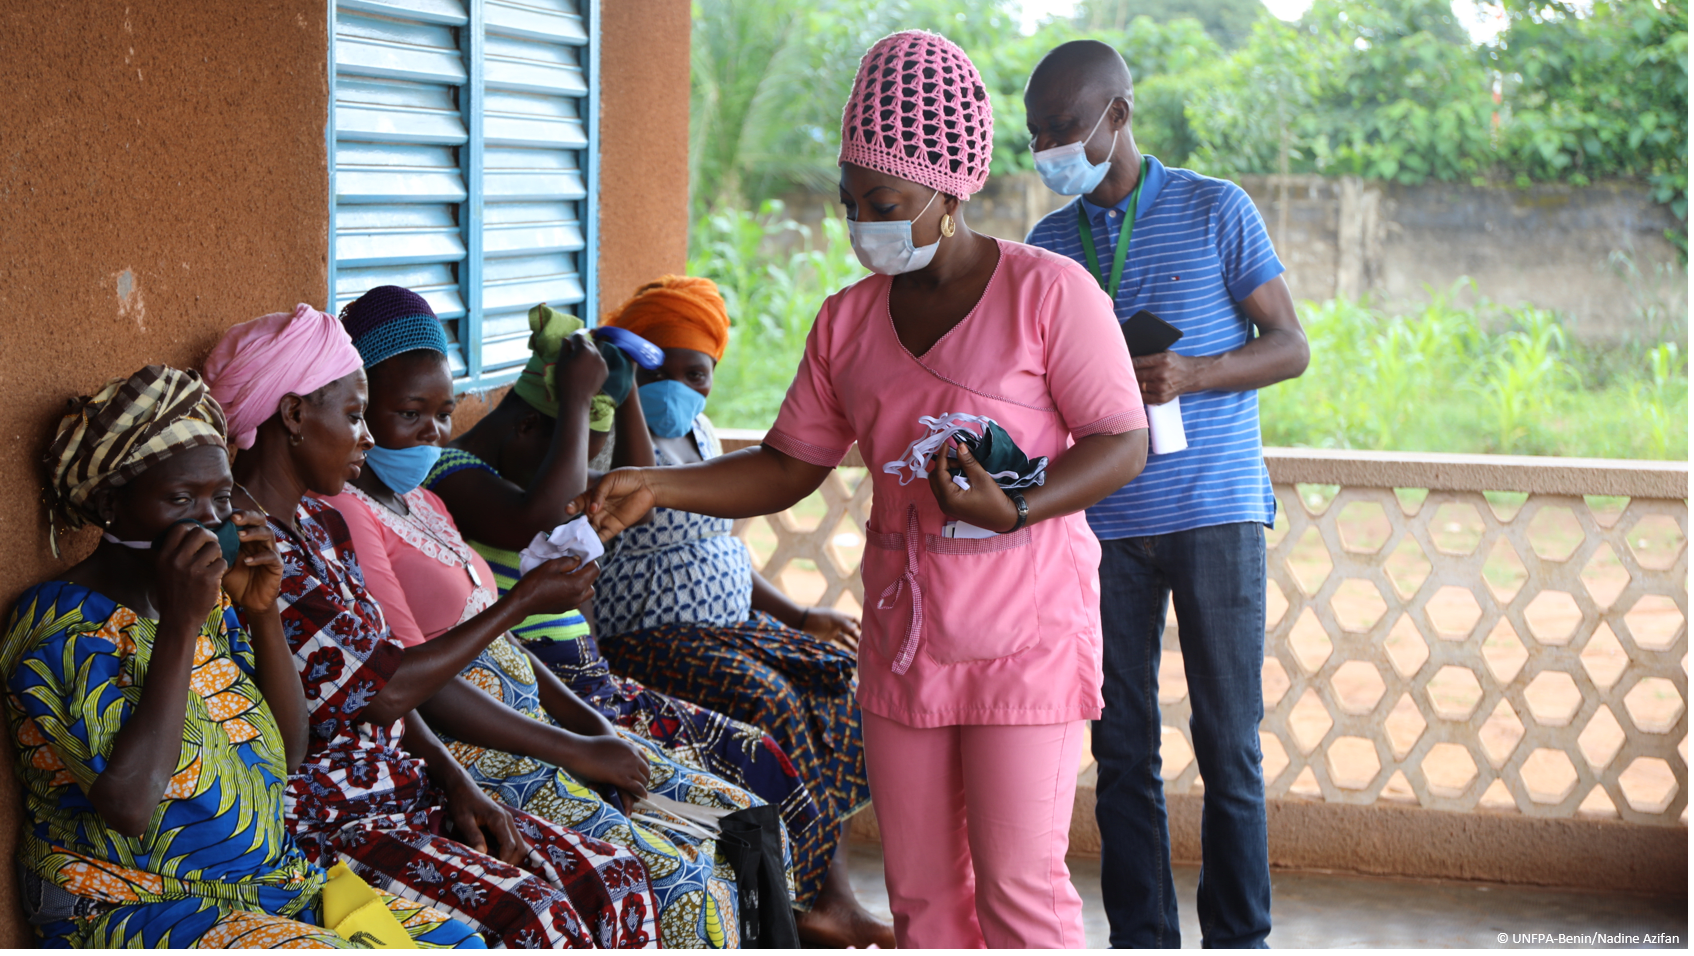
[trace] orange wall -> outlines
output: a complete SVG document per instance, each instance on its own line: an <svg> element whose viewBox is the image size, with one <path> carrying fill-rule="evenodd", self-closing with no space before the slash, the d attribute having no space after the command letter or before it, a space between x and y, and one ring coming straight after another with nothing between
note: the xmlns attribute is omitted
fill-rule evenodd
<svg viewBox="0 0 1694 956"><path fill-rule="evenodd" d="M603 0L601 115L599 286L601 309L616 308L639 286L666 273L681 273L686 265L688 227L688 130L690 5L688 0Z"/></svg>
<svg viewBox="0 0 1694 956"><path fill-rule="evenodd" d="M84 554L94 539L86 532L68 540L67 562L54 561L47 549L40 458L64 401L150 362L196 365L228 325L302 302L323 305L327 297L328 205L324 128L327 115L327 20L324 0L199 0L193 3L140 4L111 0L0 4L0 33L13 55L0 58L0 88L8 92L0 143L0 387L8 398L0 413L0 604ZM601 297L614 306L644 280L684 268L686 238L689 0L603 0ZM0 759L0 947L24 944L29 936L17 913L12 860L17 828L17 795L9 760Z"/></svg>

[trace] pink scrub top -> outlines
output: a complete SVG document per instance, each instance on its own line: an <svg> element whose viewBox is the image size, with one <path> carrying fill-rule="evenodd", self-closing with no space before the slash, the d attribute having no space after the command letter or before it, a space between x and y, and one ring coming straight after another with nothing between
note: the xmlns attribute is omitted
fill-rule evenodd
<svg viewBox="0 0 1694 956"><path fill-rule="evenodd" d="M394 636L406 647L416 646L445 632L492 605L496 599L494 574L484 559L465 543L442 500L432 492L419 488L404 494L411 516L396 515L349 483L341 494L321 499L336 508L346 521L367 589L379 604ZM481 584L474 583L465 566L468 559Z"/></svg>
<svg viewBox="0 0 1694 956"><path fill-rule="evenodd" d="M1081 512L1035 524L1013 533L978 539L943 537L946 521L924 476L905 485L882 469L927 432L919 417L968 412L997 420L1029 458L1061 456L1079 437L1144 429L1146 421L1130 357L1110 300L1083 268L1070 259L1027 245L999 239L1000 261L977 307L922 356L913 356L899 341L888 306L891 277L872 275L827 299L808 338L804 356L766 445L811 464L835 468L856 440L870 472L873 495L862 568L866 605L860 651L859 704L872 713L918 728L966 724L1048 724L1100 717L1102 680L1098 566L1101 551Z"/></svg>

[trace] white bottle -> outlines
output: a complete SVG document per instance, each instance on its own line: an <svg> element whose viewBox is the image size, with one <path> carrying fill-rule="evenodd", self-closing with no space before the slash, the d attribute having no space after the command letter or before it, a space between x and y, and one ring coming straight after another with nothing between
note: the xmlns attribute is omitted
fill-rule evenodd
<svg viewBox="0 0 1694 956"><path fill-rule="evenodd" d="M1152 454L1168 454L1183 451L1188 447L1181 412L1180 397L1162 404L1145 406L1150 434L1150 450Z"/></svg>

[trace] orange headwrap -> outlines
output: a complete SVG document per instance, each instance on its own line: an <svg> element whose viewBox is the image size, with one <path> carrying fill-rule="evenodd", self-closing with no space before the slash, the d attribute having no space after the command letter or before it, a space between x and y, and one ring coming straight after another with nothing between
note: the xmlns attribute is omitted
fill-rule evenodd
<svg viewBox="0 0 1694 956"><path fill-rule="evenodd" d="M644 286L613 315L603 320L603 324L624 328L663 348L692 349L709 355L716 361L721 360L728 342L729 322L726 305L713 281L703 278L668 275Z"/></svg>

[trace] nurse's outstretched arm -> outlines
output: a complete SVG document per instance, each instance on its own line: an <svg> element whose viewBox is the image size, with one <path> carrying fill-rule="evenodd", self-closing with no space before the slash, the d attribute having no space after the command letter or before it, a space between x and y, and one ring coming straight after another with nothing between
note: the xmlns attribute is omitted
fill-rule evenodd
<svg viewBox="0 0 1694 956"><path fill-rule="evenodd" d="M1137 477L1146 463L1148 430L1144 426L1128 432L1090 435L1082 438L1048 466L1044 484L1022 490L1028 510L1027 525L1086 509ZM948 516L985 529L1000 532L1010 531L1017 521L1017 510L1011 499L994 482L962 442L954 442L953 447L971 487L962 490L948 476L945 469L931 465L930 484L940 507Z"/></svg>
<svg viewBox="0 0 1694 956"><path fill-rule="evenodd" d="M799 460L764 445L727 454L701 463L679 466L618 469L610 472L566 507L570 513L586 512L601 538L606 540L637 522L655 506L725 518L753 517L787 510L819 487L832 469Z"/></svg>

